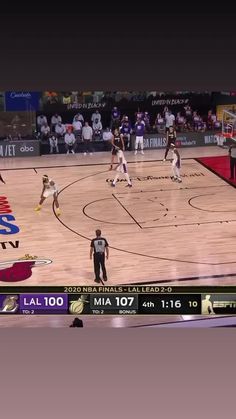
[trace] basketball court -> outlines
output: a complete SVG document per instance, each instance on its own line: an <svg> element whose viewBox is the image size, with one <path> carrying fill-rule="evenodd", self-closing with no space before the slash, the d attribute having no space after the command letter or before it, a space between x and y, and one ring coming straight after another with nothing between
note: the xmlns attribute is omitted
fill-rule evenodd
<svg viewBox="0 0 236 419"><path fill-rule="evenodd" d="M29 277L19 282L9 282L1 281L0 285L45 286L94 285L93 264L89 257L90 241L94 237L96 228L100 228L110 245L110 257L107 262L108 280L107 285L149 285L236 285L236 188L209 170L195 159L210 156L227 156L227 150L212 146L181 150L182 164L182 184L171 181L171 166L169 161L163 162L163 150L146 151L144 156L134 156L132 152L126 153L130 175L133 183L133 188L126 188L126 181L117 182L116 188L110 187L115 171L109 171L110 153L98 153L91 156L75 155L58 155L30 158L2 159L1 172L6 184L1 186L1 196L6 197L15 220L10 222L20 230L12 234L1 234L1 269L24 257L38 257ZM83 316L84 322L89 326L135 326L185 320L180 316L110 317ZM68 316L37 316L31 317L10 315L0 319L0 326L67 326L73 320ZM45 173L58 184L61 216L57 217L54 211L52 200L48 199L39 213L34 212L34 208L38 203L42 189L42 177Z"/></svg>

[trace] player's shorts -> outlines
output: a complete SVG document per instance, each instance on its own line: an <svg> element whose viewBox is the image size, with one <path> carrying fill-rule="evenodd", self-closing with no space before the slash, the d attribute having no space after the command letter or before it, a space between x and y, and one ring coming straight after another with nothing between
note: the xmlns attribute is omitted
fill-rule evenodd
<svg viewBox="0 0 236 419"><path fill-rule="evenodd" d="M174 144L175 146L176 142L176 138L172 138L174 139L168 139L167 147L170 148L171 144Z"/></svg>
<svg viewBox="0 0 236 419"><path fill-rule="evenodd" d="M49 189L49 190L46 189L43 194L43 197L46 198L51 197L49 196L54 196L54 194L58 195L58 191L52 190Z"/></svg>
<svg viewBox="0 0 236 419"><path fill-rule="evenodd" d="M117 149L114 147L113 146L111 151L112 155L116 155L117 153Z"/></svg>
<svg viewBox="0 0 236 419"><path fill-rule="evenodd" d="M121 164L116 170L121 173L127 173L128 172L127 167L127 165L125 164Z"/></svg>
<svg viewBox="0 0 236 419"><path fill-rule="evenodd" d="M182 168L181 167L181 163L177 161L178 162L172 161L172 165L173 169L175 167L178 169Z"/></svg>
<svg viewBox="0 0 236 419"><path fill-rule="evenodd" d="M136 136L135 142L136 146L139 144L143 144L143 136Z"/></svg>

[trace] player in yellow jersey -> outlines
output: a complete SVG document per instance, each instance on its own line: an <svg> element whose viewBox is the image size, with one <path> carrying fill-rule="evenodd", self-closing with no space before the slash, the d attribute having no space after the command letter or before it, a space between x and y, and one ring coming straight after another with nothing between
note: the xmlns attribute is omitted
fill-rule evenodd
<svg viewBox="0 0 236 419"><path fill-rule="evenodd" d="M41 195L40 201L38 205L35 209L35 211L40 211L43 203L48 197L53 196L56 208L56 214L59 216L61 214L59 206L58 197L58 188L54 181L51 179L46 175L44 175L42 179L43 181L43 189Z"/></svg>

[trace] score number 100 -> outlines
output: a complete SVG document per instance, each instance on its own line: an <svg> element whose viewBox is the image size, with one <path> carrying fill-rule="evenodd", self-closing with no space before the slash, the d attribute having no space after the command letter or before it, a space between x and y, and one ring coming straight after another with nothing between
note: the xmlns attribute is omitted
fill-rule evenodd
<svg viewBox="0 0 236 419"><path fill-rule="evenodd" d="M48 306L52 307L56 306L60 307L63 306L64 302L64 301L62 297L55 297L51 296L49 297L44 297L44 303L46 307Z"/></svg>

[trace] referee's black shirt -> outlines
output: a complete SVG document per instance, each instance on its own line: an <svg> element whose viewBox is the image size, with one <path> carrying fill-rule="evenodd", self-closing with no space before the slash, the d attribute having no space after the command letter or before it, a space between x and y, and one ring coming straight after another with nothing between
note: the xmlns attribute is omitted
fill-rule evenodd
<svg viewBox="0 0 236 419"><path fill-rule="evenodd" d="M94 253L103 253L105 252L105 248L109 246L107 240L105 238L101 237L97 237L91 241L91 246L94 250Z"/></svg>

